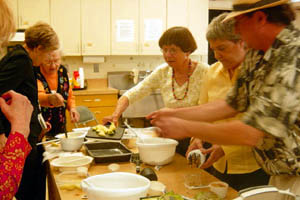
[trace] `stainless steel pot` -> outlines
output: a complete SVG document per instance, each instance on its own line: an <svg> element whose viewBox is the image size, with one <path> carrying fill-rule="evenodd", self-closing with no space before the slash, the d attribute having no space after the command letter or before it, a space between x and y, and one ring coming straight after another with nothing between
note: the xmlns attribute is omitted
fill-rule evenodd
<svg viewBox="0 0 300 200"><path fill-rule="evenodd" d="M266 200L300 200L300 196L293 194L288 191L286 191L280 190L275 187L267 185L263 185L265 186L259 186L255 187L247 188L243 190L239 191L239 197L238 197L233 200L257 200L261 199Z"/></svg>

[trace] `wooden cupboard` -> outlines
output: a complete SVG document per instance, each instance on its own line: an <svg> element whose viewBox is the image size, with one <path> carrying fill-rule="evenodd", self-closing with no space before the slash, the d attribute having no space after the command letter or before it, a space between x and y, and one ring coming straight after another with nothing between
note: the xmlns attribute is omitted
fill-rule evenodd
<svg viewBox="0 0 300 200"><path fill-rule="evenodd" d="M110 115L114 112L117 102L117 94L90 94L88 95L75 95L76 105L79 106L87 106L94 114L97 120L101 123L103 118ZM67 130L70 131L76 126L70 122L69 113L67 113ZM94 124L89 124L92 125L96 125Z"/></svg>

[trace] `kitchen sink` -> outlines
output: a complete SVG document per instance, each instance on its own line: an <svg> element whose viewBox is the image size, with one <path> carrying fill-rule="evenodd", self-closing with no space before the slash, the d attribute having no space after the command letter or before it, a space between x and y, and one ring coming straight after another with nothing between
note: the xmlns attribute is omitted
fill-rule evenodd
<svg viewBox="0 0 300 200"><path fill-rule="evenodd" d="M163 107L164 107L163 101L159 90L155 90L152 94L138 101L131 105L129 105L127 109L123 112L122 117L125 118L135 118L144 117L148 115L150 113ZM119 71L117 72L108 72L107 76L108 82L108 87L114 88L119 90L119 94L120 96L124 94L127 90L133 87L145 78L150 72L148 71L140 71L138 75L138 81L135 85L134 81L133 72L131 71Z"/></svg>

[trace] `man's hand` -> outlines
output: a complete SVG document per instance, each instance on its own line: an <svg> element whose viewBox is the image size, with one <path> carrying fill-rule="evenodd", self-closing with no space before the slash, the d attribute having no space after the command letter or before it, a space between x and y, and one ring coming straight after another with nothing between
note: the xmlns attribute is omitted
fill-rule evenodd
<svg viewBox="0 0 300 200"><path fill-rule="evenodd" d="M33 109L33 107L27 97L15 92L11 90L3 94L0 98L0 107L3 113L7 119L11 124L11 132L18 132L24 135L25 138L27 138L29 134L30 130L30 126L29 128L32 113Z"/></svg>
<svg viewBox="0 0 300 200"><path fill-rule="evenodd" d="M158 128L157 131L158 135L161 137L171 138L176 139L183 139L187 137L191 137L188 133L185 124L186 121L175 117L161 116L151 120L151 123Z"/></svg>
<svg viewBox="0 0 300 200"><path fill-rule="evenodd" d="M102 124L104 125L108 123L109 122L113 122L117 127L118 125L118 120L119 118L113 115L109 115L111 116L107 116L102 119Z"/></svg>
<svg viewBox="0 0 300 200"><path fill-rule="evenodd" d="M175 109L168 108L164 108L162 109L161 109L157 111L155 111L146 116L146 118L150 120L155 119L162 117L174 116L175 114Z"/></svg>

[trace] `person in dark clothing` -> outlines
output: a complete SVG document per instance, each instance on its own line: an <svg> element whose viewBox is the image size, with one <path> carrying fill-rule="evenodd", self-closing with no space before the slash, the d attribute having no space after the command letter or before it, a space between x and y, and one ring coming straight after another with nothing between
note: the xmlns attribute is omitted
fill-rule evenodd
<svg viewBox="0 0 300 200"><path fill-rule="evenodd" d="M16 197L19 200L36 200L45 199L46 183L46 172L45 167L42 163L43 155L44 150L42 146L36 146L37 143L42 130L38 120L39 110L37 87L37 82L35 74L33 70L33 66L37 66L45 59L49 56L49 53L59 48L59 43L58 38L55 32L48 24L42 23L38 23L28 28L25 33L25 43L23 46L17 45L9 52L6 54L0 62L0 95L10 90L13 90L26 96L30 101L34 109L32 115L30 126L30 133L28 140L32 148L32 150L26 160L22 178ZM0 113L0 133L4 133L7 137L11 128L9 123L2 113Z"/></svg>

